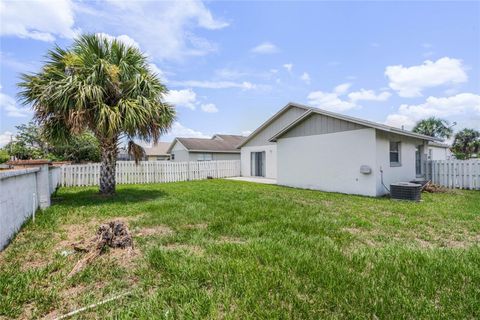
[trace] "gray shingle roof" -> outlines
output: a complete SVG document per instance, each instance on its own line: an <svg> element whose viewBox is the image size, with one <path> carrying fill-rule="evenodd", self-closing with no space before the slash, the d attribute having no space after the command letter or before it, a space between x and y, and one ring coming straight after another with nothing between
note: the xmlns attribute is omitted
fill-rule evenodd
<svg viewBox="0 0 480 320"><path fill-rule="evenodd" d="M235 147L245 139L245 136L234 135L230 135L216 134L211 139L193 138L176 138L182 145L190 151L200 151L219 152L234 153L238 153L241 151Z"/></svg>
<svg viewBox="0 0 480 320"><path fill-rule="evenodd" d="M168 155L168 152L167 152L169 148L171 143L169 142L157 142L159 143L155 144L150 148L144 148L145 152L147 156L153 156Z"/></svg>

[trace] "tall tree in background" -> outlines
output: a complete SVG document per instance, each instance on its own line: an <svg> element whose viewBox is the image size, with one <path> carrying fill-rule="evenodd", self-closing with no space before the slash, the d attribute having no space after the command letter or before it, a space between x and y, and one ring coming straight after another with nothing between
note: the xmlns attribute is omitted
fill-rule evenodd
<svg viewBox="0 0 480 320"><path fill-rule="evenodd" d="M480 151L480 132L473 129L464 129L455 134L454 141L452 146L452 150L455 155L457 159L467 159L471 158L473 154L478 154Z"/></svg>
<svg viewBox="0 0 480 320"><path fill-rule="evenodd" d="M73 135L66 141L48 141L40 128L33 122L28 123L16 126L17 132L14 139L1 149L8 153L8 155L20 160L33 159L43 159L78 162L91 161L96 162L100 161L100 153L98 141L91 132L86 131L78 135Z"/></svg>
<svg viewBox="0 0 480 320"><path fill-rule="evenodd" d="M157 142L160 136L170 128L175 118L175 109L163 101L163 97L167 90L156 75L150 70L146 56L135 47L126 45L121 42L96 35L83 35L76 39L70 49L63 49L57 46L48 53L46 63L39 73L22 75L22 82L18 83L22 90L19 95L24 104L32 104L35 119L42 127L44 133L49 139L57 141L67 140L70 136L82 133L86 129L90 130L98 140L101 152L100 185L100 193L108 195L115 193L115 167L119 141L124 137L131 141L131 149L138 155L139 146L132 143L135 137L148 141Z"/></svg>
<svg viewBox="0 0 480 320"><path fill-rule="evenodd" d="M439 138L447 139L451 137L453 133L453 131L448 121L439 118L431 117L417 122L412 130L413 132Z"/></svg>

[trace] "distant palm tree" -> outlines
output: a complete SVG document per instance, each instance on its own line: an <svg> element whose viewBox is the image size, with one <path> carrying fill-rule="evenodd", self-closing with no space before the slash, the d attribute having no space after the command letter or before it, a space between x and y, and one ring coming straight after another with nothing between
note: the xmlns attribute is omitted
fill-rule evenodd
<svg viewBox="0 0 480 320"><path fill-rule="evenodd" d="M40 72L33 74L23 74L19 86L22 91L18 94L24 104L32 104L35 119L42 127L48 138L59 141L65 140L71 135L77 135L89 128L98 140L101 150L100 193L108 195L115 193L115 170L118 145L122 138L129 139L129 150L138 158L143 152L141 147L133 143L134 138L155 142L170 128L175 117L175 109L162 100L167 89L149 67L146 56L135 47L126 45L121 42L96 35L84 35L77 38L69 49L63 49L57 46L48 52L47 60Z"/></svg>
<svg viewBox="0 0 480 320"><path fill-rule="evenodd" d="M448 121L433 117L431 117L426 119L419 121L414 127L412 131L418 133L438 138L443 138L443 139L452 137L453 131Z"/></svg>
<svg viewBox="0 0 480 320"><path fill-rule="evenodd" d="M455 134L454 141L452 146L452 150L455 154L457 158L469 159L474 154L480 152L480 132L473 129L464 129Z"/></svg>

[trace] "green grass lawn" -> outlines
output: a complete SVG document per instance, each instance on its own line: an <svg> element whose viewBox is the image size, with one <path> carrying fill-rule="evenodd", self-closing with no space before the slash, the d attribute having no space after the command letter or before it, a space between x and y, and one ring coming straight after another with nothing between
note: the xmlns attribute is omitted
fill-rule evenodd
<svg viewBox="0 0 480 320"><path fill-rule="evenodd" d="M6 250L0 254L0 318L25 318L54 317L125 292L130 295L80 314L80 318L133 318L284 319L359 318L374 319L411 318L480 319L480 191L461 191L444 194L424 194L421 203L399 202L383 198L370 198L224 180L207 180L166 184L119 186L117 195L110 200L98 196L95 188L60 189L51 208L38 215L35 223L28 222ZM124 218L134 235L135 249L131 251L117 249L108 251L72 278L66 276L83 254L71 254L70 244L82 237L91 237L99 224L114 218Z"/></svg>

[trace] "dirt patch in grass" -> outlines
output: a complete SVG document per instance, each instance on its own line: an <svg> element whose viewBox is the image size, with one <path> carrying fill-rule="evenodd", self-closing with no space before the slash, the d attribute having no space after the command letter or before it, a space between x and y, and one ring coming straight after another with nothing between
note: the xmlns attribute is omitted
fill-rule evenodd
<svg viewBox="0 0 480 320"><path fill-rule="evenodd" d="M389 232L385 230L381 230L374 228L369 230L365 229L350 227L348 227L341 230L355 236L358 241L370 247L379 247L391 243L400 243L428 249L435 248L468 248L472 246L480 244L480 234L475 234L465 231L456 234L454 231L441 233L439 234L438 230L412 230L400 232Z"/></svg>
<svg viewBox="0 0 480 320"><path fill-rule="evenodd" d="M119 248L115 249L111 249L105 254L100 257L107 259L112 259L116 265L120 266L126 269L134 269L138 260L141 256L141 252L137 247L132 248L120 249Z"/></svg>
<svg viewBox="0 0 480 320"><path fill-rule="evenodd" d="M134 230L134 235L137 236L143 237L154 236L166 236L171 235L175 232L172 229L165 225L159 225L157 226L151 227L147 227Z"/></svg>
<svg viewBox="0 0 480 320"><path fill-rule="evenodd" d="M185 251L193 255L198 256L203 256L205 251L202 247L195 245L172 243L173 244L169 244L162 246L162 249L167 250L171 250L175 251L177 250L181 251Z"/></svg>
<svg viewBox="0 0 480 320"><path fill-rule="evenodd" d="M183 228L188 229L206 229L208 228L208 224L204 223L200 223L198 224L188 224L183 226Z"/></svg>
<svg viewBox="0 0 480 320"><path fill-rule="evenodd" d="M217 243L222 243L239 244L245 244L248 242L245 240L240 238L227 236L222 236L218 241L217 239Z"/></svg>
<svg viewBox="0 0 480 320"><path fill-rule="evenodd" d="M61 239L55 246L54 251L58 251L62 249L73 249L72 244L83 240L87 240L94 236L97 231L99 226L106 223L110 221L119 221L128 225L129 223L138 219L138 217L129 216L131 217L117 217L101 219L91 219L80 224L71 224L63 226L62 230L63 232Z"/></svg>

